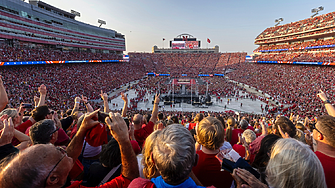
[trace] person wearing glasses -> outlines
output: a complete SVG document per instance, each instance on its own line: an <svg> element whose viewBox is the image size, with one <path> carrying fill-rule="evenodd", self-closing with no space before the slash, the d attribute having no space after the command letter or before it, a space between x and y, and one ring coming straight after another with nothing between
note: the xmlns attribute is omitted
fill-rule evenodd
<svg viewBox="0 0 335 188"><path fill-rule="evenodd" d="M320 161L323 167L325 175L326 181L328 187L334 187L335 185L335 178L334 180L333 176L335 173L335 117L333 117L329 115L325 115L320 117L319 117L316 124L312 127L313 129L313 138L316 142L317 145L315 154L316 154Z"/></svg>
<svg viewBox="0 0 335 188"><path fill-rule="evenodd" d="M25 150L17 155L10 161L6 164L3 163L0 174L0 184L2 188L9 188L24 187L29 188L50 187L61 188L65 183L68 175L73 165L74 161L76 161L81 152L81 151L85 137L89 130L99 124L99 122L92 119L98 114L99 109L91 113L85 114L84 121L66 149L66 151L59 147L54 146L50 144L37 144ZM99 187L127 187L131 181L139 176L139 172L136 157L131 145L127 126L120 114L109 113L110 118L106 118L106 122L110 129L112 135L118 143L120 148L122 165L121 175L108 182ZM74 181L70 187L75 188L79 187L83 188L80 181Z"/></svg>
<svg viewBox="0 0 335 188"><path fill-rule="evenodd" d="M29 133L30 138L33 144L33 145L38 144L49 144L49 143L53 144L57 141L58 135L58 131L60 128L55 126L55 124L53 120L49 119L45 119L36 123L30 128Z"/></svg>

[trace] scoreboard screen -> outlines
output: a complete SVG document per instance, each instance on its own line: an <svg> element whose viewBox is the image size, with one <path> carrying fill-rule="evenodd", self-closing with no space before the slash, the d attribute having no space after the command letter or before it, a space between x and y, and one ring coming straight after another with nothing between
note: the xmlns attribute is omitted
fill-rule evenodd
<svg viewBox="0 0 335 188"><path fill-rule="evenodd" d="M171 41L171 48L174 49L198 49L199 47L199 41Z"/></svg>

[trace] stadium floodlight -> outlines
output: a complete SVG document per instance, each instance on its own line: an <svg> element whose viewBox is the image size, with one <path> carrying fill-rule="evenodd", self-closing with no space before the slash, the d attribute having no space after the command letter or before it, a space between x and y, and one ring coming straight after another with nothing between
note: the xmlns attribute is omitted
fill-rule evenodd
<svg viewBox="0 0 335 188"><path fill-rule="evenodd" d="M315 13L310 17L312 18L316 16L317 14L318 16L318 12L324 10L324 8L325 7L321 6L317 8L313 8L311 11L311 13Z"/></svg>
<svg viewBox="0 0 335 188"><path fill-rule="evenodd" d="M78 12L74 10L71 10L71 13L78 17L80 17L81 14Z"/></svg>
<svg viewBox="0 0 335 188"><path fill-rule="evenodd" d="M106 25L106 21L98 19L98 23L100 23L100 26L99 27L103 26L101 25Z"/></svg>
<svg viewBox="0 0 335 188"><path fill-rule="evenodd" d="M282 18L278 18L280 19L275 19L275 24L276 22L275 26L278 26L280 23L281 22L285 19Z"/></svg>

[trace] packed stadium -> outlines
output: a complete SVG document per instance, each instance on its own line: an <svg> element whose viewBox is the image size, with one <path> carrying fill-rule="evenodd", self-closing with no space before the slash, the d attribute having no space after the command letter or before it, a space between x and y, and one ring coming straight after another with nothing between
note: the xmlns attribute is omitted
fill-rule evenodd
<svg viewBox="0 0 335 188"><path fill-rule="evenodd" d="M143 34L128 24L126 30L134 30L126 33L117 31L118 25L109 26L105 20L98 18L98 26L81 20L82 13L74 10L68 11L61 6L38 0L0 0L0 188L10 188L67 187L71 188L100 187L112 188L141 187L159 187L286 188L317 188L335 187L332 176L335 172L335 109L333 105L335 98L334 70L335 60L335 12L326 10L322 5L312 9L312 16L283 24L284 18L275 19L275 26L257 26L258 34L253 37L253 51L226 51L226 47L235 48L230 42L216 44L216 39L204 38L198 30L188 26L189 31L178 34L178 29L168 37L158 34L160 38L157 43L147 43L151 47L146 49L128 50L133 44L130 36L134 33ZM212 28L208 27L207 35ZM101 10L102 14L109 14Z"/></svg>

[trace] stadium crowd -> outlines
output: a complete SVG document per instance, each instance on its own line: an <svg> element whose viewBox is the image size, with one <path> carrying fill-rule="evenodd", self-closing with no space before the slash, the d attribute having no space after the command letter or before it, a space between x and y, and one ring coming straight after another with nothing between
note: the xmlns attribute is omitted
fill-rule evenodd
<svg viewBox="0 0 335 188"><path fill-rule="evenodd" d="M321 52L310 52L304 53L306 52L282 53L264 53L256 57L255 56L255 61L282 61L301 62L320 62L331 63L335 61L335 52L325 52L319 51Z"/></svg>
<svg viewBox="0 0 335 188"><path fill-rule="evenodd" d="M129 63L99 63L50 65L1 68L0 91L0 186L5 188L20 187L151 187L272 187L276 188L335 187L335 183L332 177L335 167L335 137L335 108L330 104L335 98L332 80L333 67L255 64L242 62L245 58L245 53L209 54L159 54L133 53ZM199 113L179 111L159 111L161 100L159 94L155 96L153 110L137 110L137 103L148 99L144 96L156 93L167 93L171 88L168 83L171 77L150 77L142 79L146 72L169 70L174 78L186 73L182 67L196 75L205 71L210 73L223 72L232 80L252 86L264 93L269 94L275 100L290 107L274 108L262 115L229 112L211 112ZM217 97L239 97L239 91L246 92L244 88L221 77L205 77L202 82L208 83L208 92ZM115 91L123 85L136 90L136 98L129 98L120 92L124 105L121 110L110 111L108 104L111 99L105 92ZM135 79L140 81L132 86L127 84ZM199 94L205 94L205 87L200 87ZM182 86L176 85L175 92L179 92ZM250 99L258 97L247 92ZM101 99L101 103L92 102Z"/></svg>
<svg viewBox="0 0 335 188"><path fill-rule="evenodd" d="M308 96L313 98L313 104L326 108L327 114L314 108L311 113L317 112L317 117L302 117L301 113L297 112L288 116L267 116L250 114L221 113L159 112L160 95L156 94L152 111L128 110L129 101L126 95L121 94L124 105L119 114L109 110L107 93L101 92L99 96L104 101L100 109L93 108L86 97L68 97L74 101L72 108L60 113L58 105L51 106L56 99L46 100L46 97L56 90L53 86L38 85L38 88L28 88L30 97L36 96L32 111L27 113L28 105L22 103L18 109L8 107L8 103L15 94L8 95L6 91L8 86L0 78L0 154L1 158L0 173L0 184L3 188L26 187L110 187L232 187L316 188L334 187L335 183L332 177L334 173L335 123L335 108L331 105L332 93L326 85L320 92L315 86ZM77 95L83 94L83 90L79 90ZM156 81L164 81L163 77L155 80ZM291 89L287 94L294 94ZM139 92L142 96L146 92ZM307 67L299 67L303 70ZM313 75L313 69L309 74ZM235 64L231 66L242 66ZM297 88L304 88L296 85Z"/></svg>
<svg viewBox="0 0 335 188"><path fill-rule="evenodd" d="M236 70L235 71L227 74L230 79L255 87L256 89L268 94L275 100L282 104L290 104L291 108L281 112L284 114L289 114L291 110L302 116L308 116L310 117L319 116L324 113L324 108L318 101L315 95L316 91L320 89L327 91L331 100L333 100L335 96L334 89L334 84L332 81L334 67L310 66L282 65L276 64L239 63L229 67Z"/></svg>
<svg viewBox="0 0 335 188"><path fill-rule="evenodd" d="M59 51L54 49L40 48L12 47L3 43L0 48L1 48L0 55L1 59L0 60L1 62L24 61L49 61L82 60L119 60L123 58L116 54L102 53L81 52L69 51Z"/></svg>
<svg viewBox="0 0 335 188"><path fill-rule="evenodd" d="M164 74L168 73L174 77L182 76L183 74L187 74L187 76L197 76L202 73L207 74L219 73L222 74L224 70L225 66L232 64L238 63L244 61L246 53L233 53L211 54L200 54L202 53L194 54L184 54L180 53L172 54L141 53L129 53L129 56L133 64L139 64L144 66L145 72L152 72Z"/></svg>
<svg viewBox="0 0 335 188"><path fill-rule="evenodd" d="M311 47L318 46L320 47L324 45L334 45L335 43L335 39L330 39L326 40L320 39L321 40L314 41L302 42L298 42L290 44L272 45L265 45L261 46L254 50L254 52L258 52L264 50L274 50L285 51L302 50L306 48L307 47ZM331 48L326 48L329 49L333 49Z"/></svg>
<svg viewBox="0 0 335 188"><path fill-rule="evenodd" d="M44 84L50 89L48 99L50 101L49 106L64 109L73 106L73 101L68 99L73 97L80 93L92 100L96 99L100 99L100 90L108 92L132 81L142 78L144 74L139 68L133 65L125 63L87 63L85 64L67 64L51 65L29 66L18 66L7 67L0 70L0 74L3 75L4 83L7 87L8 95L10 99L9 104L12 107L17 107L22 102L26 102L33 103L33 98L39 85Z"/></svg>
<svg viewBox="0 0 335 188"><path fill-rule="evenodd" d="M295 33L302 32L310 31L315 29L333 26L335 22L335 12L331 12L331 13L324 14L319 16L315 16L315 17L302 20L296 22L292 22L288 24L277 26L272 27L265 29L257 38L256 36L256 40L265 38L281 36ZM325 30L324 33L328 30L324 29L321 31ZM320 32L319 30L317 33Z"/></svg>

